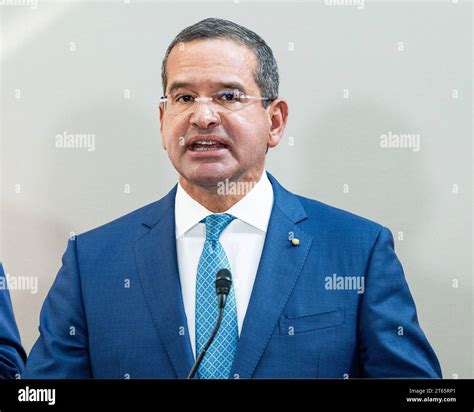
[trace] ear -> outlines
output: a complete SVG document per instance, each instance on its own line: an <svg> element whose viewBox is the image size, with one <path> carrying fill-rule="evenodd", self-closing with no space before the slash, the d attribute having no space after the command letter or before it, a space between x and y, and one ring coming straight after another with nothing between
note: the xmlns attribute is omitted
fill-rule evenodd
<svg viewBox="0 0 474 412"><path fill-rule="evenodd" d="M162 140L162 146L164 150L166 150L165 139L163 133L163 123L164 109L162 104L159 104L158 108L159 110L160 128L160 132Z"/></svg>
<svg viewBox="0 0 474 412"><path fill-rule="evenodd" d="M284 132L288 119L288 103L283 99L277 99L271 103L271 104L267 109L269 117L270 126L269 137L267 146L270 148L277 146Z"/></svg>

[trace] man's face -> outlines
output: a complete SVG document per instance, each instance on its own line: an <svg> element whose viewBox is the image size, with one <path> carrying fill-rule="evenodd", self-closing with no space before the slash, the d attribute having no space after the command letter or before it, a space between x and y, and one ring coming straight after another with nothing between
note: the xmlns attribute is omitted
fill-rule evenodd
<svg viewBox="0 0 474 412"><path fill-rule="evenodd" d="M188 183L202 187L213 187L226 179L233 181L253 179L258 178L263 169L266 149L277 145L281 135L271 132L272 124L271 107L264 109L260 100L255 100L240 110L230 111L214 102L195 102L188 111L178 114L170 113L160 104L160 115L162 142L174 167ZM238 87L245 95L262 96L254 79L253 72L256 65L256 58L252 50L231 40L213 39L192 41L173 48L167 62L167 88L165 92L169 99L173 96L188 95L195 97L208 97L211 93L226 90L235 91ZM220 142L206 150L198 145L189 145L195 139ZM180 83L179 89L174 87Z"/></svg>

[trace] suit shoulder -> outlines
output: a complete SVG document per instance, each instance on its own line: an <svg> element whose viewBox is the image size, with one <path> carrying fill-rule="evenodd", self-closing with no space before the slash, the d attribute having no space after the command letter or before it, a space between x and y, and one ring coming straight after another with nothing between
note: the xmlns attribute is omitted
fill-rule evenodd
<svg viewBox="0 0 474 412"><path fill-rule="evenodd" d="M159 206L160 200L158 200L126 214L100 226L85 232L77 236L76 239L80 239L83 241L92 241L103 238L120 235L120 237L126 237L135 234L139 230L142 225L141 224L151 212Z"/></svg>
<svg viewBox="0 0 474 412"><path fill-rule="evenodd" d="M368 234L377 235L384 227L384 226L376 222L348 211L332 206L316 200L297 195L298 198L301 202L310 220L317 220L319 225L328 229L326 230L336 230L364 232Z"/></svg>

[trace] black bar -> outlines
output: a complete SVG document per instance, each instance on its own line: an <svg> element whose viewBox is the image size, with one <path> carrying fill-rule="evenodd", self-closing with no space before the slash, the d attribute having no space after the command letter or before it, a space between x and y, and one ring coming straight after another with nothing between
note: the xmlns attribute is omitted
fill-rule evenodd
<svg viewBox="0 0 474 412"><path fill-rule="evenodd" d="M91 407L95 405L128 405L151 404L158 406L160 400L173 400L177 402L188 400L237 400L241 399L282 400L310 400L327 404L349 403L353 405L365 405L369 403L375 403L397 407L401 410L411 409L448 410L474 411L474 380L421 380L377 379L319 380L216 380L212 381L194 380L18 380L0 382L0 412L16 410L57 410L67 407ZM32 389L55 389L54 404L48 406L48 396L46 391L33 393ZM20 390L23 398L27 395L29 400L19 400ZM412 400L420 397L421 401Z"/></svg>

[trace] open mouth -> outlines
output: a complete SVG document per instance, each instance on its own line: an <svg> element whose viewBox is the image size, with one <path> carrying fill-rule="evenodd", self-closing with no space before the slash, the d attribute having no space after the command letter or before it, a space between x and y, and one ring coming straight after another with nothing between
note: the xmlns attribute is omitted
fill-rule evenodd
<svg viewBox="0 0 474 412"><path fill-rule="evenodd" d="M187 149L196 152L207 152L220 150L229 148L228 147L228 146L219 142L218 142L211 140L199 140L192 143L194 144L189 145Z"/></svg>

